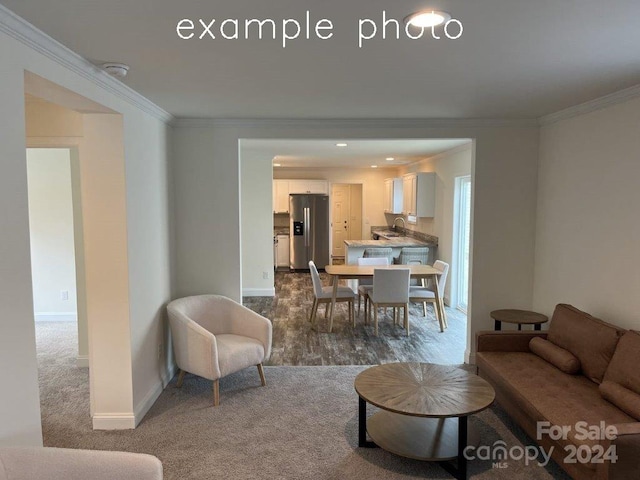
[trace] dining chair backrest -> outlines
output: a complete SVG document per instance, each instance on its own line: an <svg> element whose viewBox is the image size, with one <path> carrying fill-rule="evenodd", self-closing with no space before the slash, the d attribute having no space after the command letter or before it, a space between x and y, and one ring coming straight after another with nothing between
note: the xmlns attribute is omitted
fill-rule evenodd
<svg viewBox="0 0 640 480"><path fill-rule="evenodd" d="M438 282L438 286L440 293L441 298L444 294L448 272L450 267L448 263L439 260L434 263L433 267L443 272L439 277Z"/></svg>
<svg viewBox="0 0 640 480"><path fill-rule="evenodd" d="M388 257L361 257L357 259L358 265L377 266L389 265L390 263ZM373 285L373 280L371 279L359 279L359 285Z"/></svg>
<svg viewBox="0 0 640 480"><path fill-rule="evenodd" d="M374 269L372 298L374 303L408 303L409 299L409 289L410 269L406 268L400 269Z"/></svg>
<svg viewBox="0 0 640 480"><path fill-rule="evenodd" d="M323 291L322 284L317 268L313 261L309 261L308 265L309 265L311 275L313 284L314 291L314 295L318 298L321 296Z"/></svg>

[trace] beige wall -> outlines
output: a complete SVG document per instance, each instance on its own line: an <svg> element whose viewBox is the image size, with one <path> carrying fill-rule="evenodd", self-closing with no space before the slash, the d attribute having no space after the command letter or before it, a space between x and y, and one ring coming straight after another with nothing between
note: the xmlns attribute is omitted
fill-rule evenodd
<svg viewBox="0 0 640 480"><path fill-rule="evenodd" d="M450 268L445 291L445 301L449 304L450 300L454 301L452 287L456 279L457 271L457 264L453 254L455 187L456 177L471 175L473 153L471 143L402 168L400 174L419 172L436 172L435 213L434 218L418 218L415 225L407 223L407 228L424 233L435 235L439 239L436 258L450 264Z"/></svg>
<svg viewBox="0 0 640 480"><path fill-rule="evenodd" d="M640 289L639 260L640 223L638 219L640 166L640 138L637 131L640 120L640 98L542 127L541 132L534 293L534 309L551 315L556 303L569 303L598 317L627 328L640 329L639 304L637 294Z"/></svg>
<svg viewBox="0 0 640 480"><path fill-rule="evenodd" d="M29 216L34 306L35 320L76 320L76 292L74 235L70 149L27 149L27 163L29 206ZM61 296L62 290L68 292L66 301Z"/></svg>
<svg viewBox="0 0 640 480"><path fill-rule="evenodd" d="M94 413L102 415L103 425L109 428L133 425L151 404L155 394L159 394L168 371L157 357L157 339L163 336L163 306L171 296L170 239L168 224L170 220L166 147L168 128L163 121L149 114L94 82L54 61L3 32L0 36L0 56L3 60L0 70L0 111L12 113L0 117L0 155L3 171L0 177L0 204L9 206L0 217L0 228L3 232L3 243L0 252L0 317L4 319L0 326L0 363L5 369L5 382L21 388L6 389L0 397L0 445L42 445L41 433L31 285L27 196L25 110L25 71L30 71L123 115L125 133L123 141L125 168L126 250L130 261L126 276L131 287L130 303L127 309L130 324L124 333L126 342L132 345L123 359L112 354L108 360L113 364L112 374L103 380L114 383L114 389L119 391L123 381L129 383L128 400L118 399L118 405L127 405ZM129 363L129 374L118 376L120 367Z"/></svg>
<svg viewBox="0 0 640 480"><path fill-rule="evenodd" d="M504 306L531 308L535 225L538 141L538 127L534 125L502 125L481 124L474 126L467 122L437 122L407 123L400 126L381 122L283 121L187 121L179 122L175 130L175 171L177 243L178 291L180 295L208 292L220 293L240 301L242 289L241 273L243 256L240 238L241 214L240 202L242 165L238 158L238 142L244 138L465 138L476 138L476 144L473 175L475 180L472 252L472 284L469 341L479 329L492 328L489 311ZM266 207L263 214L270 218L271 190L268 186L254 193ZM252 237L257 242L268 244L273 232L267 228ZM272 251L263 258L259 265L271 264ZM265 185L270 184L270 178L265 176Z"/></svg>

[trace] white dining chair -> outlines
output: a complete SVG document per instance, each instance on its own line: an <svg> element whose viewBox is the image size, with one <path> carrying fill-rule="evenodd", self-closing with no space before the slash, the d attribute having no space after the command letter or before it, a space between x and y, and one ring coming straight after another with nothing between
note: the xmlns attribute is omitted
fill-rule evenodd
<svg viewBox="0 0 640 480"><path fill-rule="evenodd" d="M323 286L316 266L313 261L309 261L309 266L313 284L314 300L309 319L313 326L315 323L317 310L320 303L326 304L325 311L325 318L327 317L332 300L333 290L333 286ZM348 302L349 312L349 319L355 327L354 301L356 294L350 287L339 286L336 297L336 302Z"/></svg>
<svg viewBox="0 0 640 480"><path fill-rule="evenodd" d="M410 303L423 303L423 316L426 316L426 309L427 303L433 304L435 315L439 323L441 333L448 326L447 324L446 313L443 308L442 315L439 314L439 310L436 305L436 294L434 288L422 286L412 286L410 289ZM439 260L434 263L434 267L442 272L438 279L438 288L441 300L444 293L449 267L448 263Z"/></svg>
<svg viewBox="0 0 640 480"><path fill-rule="evenodd" d="M409 318L408 313L410 269L401 268L403 269L374 269L373 284L373 288L369 295L369 316L371 316L371 310L373 310L375 335L378 336L378 307L393 307L394 324L398 321L398 309L403 307L404 315L404 325L407 337L409 334Z"/></svg>
<svg viewBox="0 0 640 480"><path fill-rule="evenodd" d="M373 280L368 278L359 280L358 291L358 315L360 315L361 301L364 297L365 306L364 304L364 310L365 324L368 320L367 314L368 308L368 296L373 287ZM357 259L357 264L360 266L364 265L367 266L380 266L389 265L389 257L361 257Z"/></svg>

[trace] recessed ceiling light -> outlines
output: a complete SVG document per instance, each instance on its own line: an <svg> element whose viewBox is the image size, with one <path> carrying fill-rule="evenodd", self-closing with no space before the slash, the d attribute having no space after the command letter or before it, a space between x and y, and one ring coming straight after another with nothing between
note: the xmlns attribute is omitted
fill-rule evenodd
<svg viewBox="0 0 640 480"><path fill-rule="evenodd" d="M405 24L421 28L426 28L440 25L450 20L451 19L451 15L444 11L432 10L426 9L412 14L404 18Z"/></svg>
<svg viewBox="0 0 640 480"><path fill-rule="evenodd" d="M347 143L336 143L336 146L339 147L346 147L347 145Z"/></svg>
<svg viewBox="0 0 640 480"><path fill-rule="evenodd" d="M376 165L371 165L371 168L378 168L378 166Z"/></svg>
<svg viewBox="0 0 640 480"><path fill-rule="evenodd" d="M386 161L393 161L396 159L393 157L388 157L387 156Z"/></svg>
<svg viewBox="0 0 640 480"><path fill-rule="evenodd" d="M273 166L275 167L279 167L282 165L279 163L274 163Z"/></svg>

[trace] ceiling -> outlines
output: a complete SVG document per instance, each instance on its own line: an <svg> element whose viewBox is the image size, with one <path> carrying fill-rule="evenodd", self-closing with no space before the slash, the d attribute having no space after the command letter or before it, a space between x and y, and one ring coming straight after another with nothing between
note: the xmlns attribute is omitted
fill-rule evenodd
<svg viewBox="0 0 640 480"><path fill-rule="evenodd" d="M177 117L250 118L535 118L640 83L640 27L640 3L636 0L562 0L481 0L397 0L322 0L239 0L234 2L218 0L121 0L99 1L75 0L0 0L2 4L74 51L97 64L112 60L132 66L125 83ZM399 19L425 7L442 8L461 21L465 31L458 40L433 39L429 33L419 40L395 39L393 29L387 29L389 37L381 39L383 10L389 18ZM219 32L220 23L226 19L274 19L278 38L223 40ZM286 17L303 22L308 9L313 23L325 17L334 23L332 39L293 39L282 49L281 21ZM176 33L177 22L185 18L194 20L196 37L204 30L197 21L217 19L212 29L217 38L181 40ZM358 46L358 19L372 18L378 27L378 36Z"/></svg>
<svg viewBox="0 0 640 480"><path fill-rule="evenodd" d="M387 140L383 139L369 140L351 140L342 138L340 139L305 140L291 140L281 139L275 140L255 139L241 140L241 156L250 155L272 158L274 163L279 163L282 168L307 168L311 167L326 168L370 168L374 165L378 168L395 168L471 143L471 139L449 139ZM338 147L336 143L347 143L347 147ZM385 158L394 158L390 162Z"/></svg>

